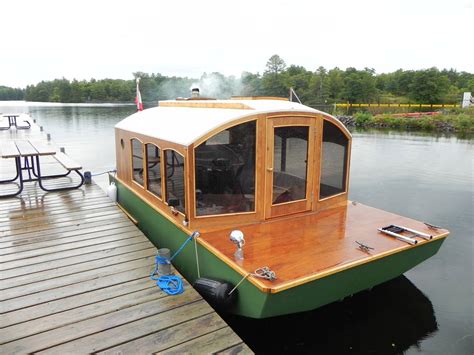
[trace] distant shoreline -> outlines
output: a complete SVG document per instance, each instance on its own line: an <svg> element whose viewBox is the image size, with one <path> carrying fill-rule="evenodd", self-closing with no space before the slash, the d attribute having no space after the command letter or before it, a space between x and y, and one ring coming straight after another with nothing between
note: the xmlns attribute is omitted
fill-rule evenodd
<svg viewBox="0 0 474 355"><path fill-rule="evenodd" d="M135 106L135 103L127 102L101 102L71 103L49 102L40 102L20 100L6 100L4 101L0 101L0 106L13 106L17 107L26 106L79 106L84 107L91 106L89 107L106 106Z"/></svg>
<svg viewBox="0 0 474 355"><path fill-rule="evenodd" d="M411 117L398 117L391 114L381 114L375 115L365 112L356 113L352 116L346 115L337 115L336 117L347 127L371 128L380 129L393 129L415 131L455 133L469 134L474 133L474 108L460 109L449 111L433 116Z"/></svg>

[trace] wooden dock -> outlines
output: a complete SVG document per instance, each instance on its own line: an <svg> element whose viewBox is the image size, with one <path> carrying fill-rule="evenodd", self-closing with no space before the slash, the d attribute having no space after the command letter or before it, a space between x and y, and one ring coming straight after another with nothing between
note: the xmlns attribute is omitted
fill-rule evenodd
<svg viewBox="0 0 474 355"><path fill-rule="evenodd" d="M86 185L76 190L48 193L37 188L36 183L27 183L21 195L14 198L0 199L0 354L36 353L87 353L130 354L163 352L168 353L252 353L247 346L186 281L185 292L177 296L169 296L162 292L149 277L154 265L156 249L140 231L96 184ZM42 139L43 135L35 125L30 131L14 132L0 131L0 140L26 138ZM0 159L0 179L10 176L13 171L13 159ZM0 194L13 187L1 184ZM51 160L51 170L59 169ZM59 179L55 184L63 184Z"/></svg>

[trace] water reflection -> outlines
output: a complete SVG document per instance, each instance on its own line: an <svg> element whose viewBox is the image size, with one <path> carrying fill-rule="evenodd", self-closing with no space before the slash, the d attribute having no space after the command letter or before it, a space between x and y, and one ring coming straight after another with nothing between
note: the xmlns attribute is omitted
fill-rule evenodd
<svg viewBox="0 0 474 355"><path fill-rule="evenodd" d="M400 354L427 337L431 336L439 329L430 300L411 282L404 275L390 281L375 287L370 291L364 291L342 301L331 304L310 312L261 320L257 320L229 315L224 315L226 321L256 353L293 353L297 352L331 354Z"/></svg>

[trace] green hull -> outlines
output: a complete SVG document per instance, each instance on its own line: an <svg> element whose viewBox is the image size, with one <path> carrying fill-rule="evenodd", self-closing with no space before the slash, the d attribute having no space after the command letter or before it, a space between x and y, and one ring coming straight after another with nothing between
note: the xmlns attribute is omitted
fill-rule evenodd
<svg viewBox="0 0 474 355"><path fill-rule="evenodd" d="M364 264L276 293L271 294L262 292L246 279L238 288L238 295L236 304L228 311L241 315L254 318L263 318L311 310L341 299L394 278L402 274L433 255L438 251L445 238L440 239ZM137 196L124 185L116 181L118 192L118 201L138 222L138 226L156 246L169 248L172 254L181 246L188 236L180 229ZM198 251L201 277L224 280L236 285L243 277L202 246L198 245ZM173 264L191 284L198 278L194 246L190 244L173 260Z"/></svg>

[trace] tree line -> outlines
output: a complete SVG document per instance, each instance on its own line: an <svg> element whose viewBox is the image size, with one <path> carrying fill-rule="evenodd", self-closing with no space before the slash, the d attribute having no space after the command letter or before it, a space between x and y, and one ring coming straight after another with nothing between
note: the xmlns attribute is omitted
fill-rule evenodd
<svg viewBox="0 0 474 355"><path fill-rule="evenodd" d="M203 96L219 98L226 98L237 95L246 96L273 96L288 97L290 87L294 88L298 96L304 104L311 106L330 104L337 102L362 103L404 103L408 102L421 103L454 103L459 102L464 91L474 92L474 74L462 71L432 68L421 70L398 70L394 72L377 74L374 69L366 68L360 70L351 67L344 70L338 68L328 69L321 66L313 71L297 65L287 65L279 55L273 55L266 64L266 69L262 74L245 72L238 78L217 73L204 74L198 79L183 77L169 77L158 74L150 74L141 72L133 73L133 80L110 79L82 81L74 80L70 81L64 78L51 81L43 81L35 85L28 86L24 89L17 89L0 86L0 100L21 100L47 102L80 103L87 102L132 102L135 97L135 79L140 77L140 88L143 100L147 102L184 97L189 97L192 86L198 86Z"/></svg>

